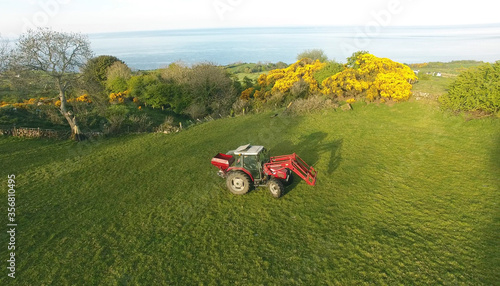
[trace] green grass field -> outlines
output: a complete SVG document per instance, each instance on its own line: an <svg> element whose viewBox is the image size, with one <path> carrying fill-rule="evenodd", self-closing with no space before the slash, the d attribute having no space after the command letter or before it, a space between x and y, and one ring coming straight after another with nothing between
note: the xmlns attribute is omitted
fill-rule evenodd
<svg viewBox="0 0 500 286"><path fill-rule="evenodd" d="M0 256L3 262L0 285L14 282L18 285L380 285L496 285L500 279L500 121L496 119L467 120L444 113L432 106L413 101L392 106L356 103L353 111L345 112L332 110L301 117L271 116L263 114L217 120L193 127L181 133L138 135L84 142L34 140L0 137L4 230L7 223L7 174L16 174L17 268L15 282L7 276L7 232L0 232ZM295 152L319 171L315 188L297 180L280 200L274 199L267 189L261 188L242 196L232 196L210 162L211 156L247 143L266 145L276 155Z"/></svg>

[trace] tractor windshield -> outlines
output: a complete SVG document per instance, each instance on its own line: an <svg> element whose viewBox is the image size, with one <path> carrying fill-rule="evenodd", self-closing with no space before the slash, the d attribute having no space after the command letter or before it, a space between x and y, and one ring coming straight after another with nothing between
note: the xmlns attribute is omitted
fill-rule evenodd
<svg viewBox="0 0 500 286"><path fill-rule="evenodd" d="M244 168L249 171L252 175L254 179L260 179L261 175L260 176L261 169L262 167L258 161L258 156L254 155L245 155L243 160L244 164Z"/></svg>
<svg viewBox="0 0 500 286"><path fill-rule="evenodd" d="M252 170L256 170L258 169L257 164L256 156L254 155L247 155L245 156L244 157L244 166L247 170L252 171Z"/></svg>

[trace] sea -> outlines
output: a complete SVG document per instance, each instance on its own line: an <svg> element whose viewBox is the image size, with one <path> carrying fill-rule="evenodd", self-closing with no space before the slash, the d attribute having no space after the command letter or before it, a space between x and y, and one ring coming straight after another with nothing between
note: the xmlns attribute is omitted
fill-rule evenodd
<svg viewBox="0 0 500 286"><path fill-rule="evenodd" d="M458 60L473 60L489 62L500 60L500 23L496 24L461 26L428 26L406 27L360 26L314 27L228 28L182 30L142 31L94 34L89 35L93 51L97 55L113 55L124 61L128 66L135 70L149 70L165 67L174 62L182 62L187 65L207 62L219 65L227 65L235 63L269 63L284 62L289 64L295 62L298 54L306 50L317 49L323 50L330 60L345 63L347 58L357 51L365 50L379 57L385 57L403 63L446 62Z"/></svg>

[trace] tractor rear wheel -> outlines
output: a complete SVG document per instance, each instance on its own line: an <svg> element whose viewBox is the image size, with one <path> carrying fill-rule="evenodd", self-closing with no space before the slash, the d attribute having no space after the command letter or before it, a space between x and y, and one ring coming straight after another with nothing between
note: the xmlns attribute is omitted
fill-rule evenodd
<svg viewBox="0 0 500 286"><path fill-rule="evenodd" d="M239 171L234 171L229 174L226 181L228 189L234 194L237 195L242 195L247 193L250 189L252 185L252 182L249 176L243 172Z"/></svg>
<svg viewBox="0 0 500 286"><path fill-rule="evenodd" d="M278 179L274 178L272 178L268 183L267 185L273 197L277 198L281 197L284 191L284 187L282 182Z"/></svg>

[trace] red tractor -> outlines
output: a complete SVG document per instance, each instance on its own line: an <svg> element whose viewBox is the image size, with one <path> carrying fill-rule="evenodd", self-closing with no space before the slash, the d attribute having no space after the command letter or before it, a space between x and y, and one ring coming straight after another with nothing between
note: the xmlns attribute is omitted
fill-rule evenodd
<svg viewBox="0 0 500 286"><path fill-rule="evenodd" d="M285 185L291 184L293 177L292 172L304 180L310 185L315 186L317 173L315 169L307 164L299 157L296 154L270 157L268 151L262 146L253 146L249 144L238 147L236 150L229 151L225 154L221 153L212 158L211 163L219 169L218 175L226 179L227 186L233 194L240 195L247 193L252 187L263 186L268 186L271 193L275 198L279 198L283 194Z"/></svg>

